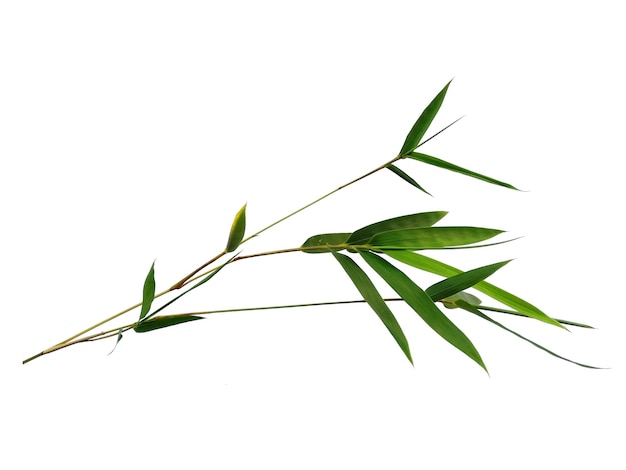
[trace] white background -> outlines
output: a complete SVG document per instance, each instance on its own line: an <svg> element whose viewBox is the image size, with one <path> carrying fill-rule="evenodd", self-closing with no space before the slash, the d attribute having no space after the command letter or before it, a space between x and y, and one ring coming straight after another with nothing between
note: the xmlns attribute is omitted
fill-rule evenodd
<svg viewBox="0 0 626 470"><path fill-rule="evenodd" d="M2 392L3 468L426 469L624 468L624 379L623 232L624 32L620 2L245 2L124 2L4 2L0 14L2 198L3 382ZM515 184L527 192L510 191L410 161L400 165L436 197L427 197L387 171L366 179L246 244L246 253L296 246L313 233L351 230L382 218L429 210L449 210L448 223L502 228L523 239L496 248L437 254L465 269L505 259L517 259L491 279L557 317L593 324L598 329L563 331L535 322L503 318L506 323L569 358L611 369L590 371L559 360L486 323L451 310L449 315L474 341L489 368L490 376L428 329L410 309L393 306L411 342L415 365L412 369L376 316L363 305L214 315L203 321L145 335L128 333L112 356L113 341L72 347L21 366L22 359L139 300L144 276L155 257L157 286L163 289L223 248L234 213L247 201L249 230L254 231L393 157L424 106L455 76L433 132L462 115L467 117L424 147L431 154ZM290 254L239 263L187 297L175 311L356 299L358 294L332 257ZM437 278L416 274L424 288Z"/></svg>

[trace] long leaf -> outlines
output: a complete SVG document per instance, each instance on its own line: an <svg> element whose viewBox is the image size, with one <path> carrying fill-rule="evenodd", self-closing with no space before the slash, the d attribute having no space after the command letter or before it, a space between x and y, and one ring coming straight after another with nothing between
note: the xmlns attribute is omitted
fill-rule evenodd
<svg viewBox="0 0 626 470"><path fill-rule="evenodd" d="M446 247L467 245L485 240L493 237L503 232L502 230L474 227L427 227L421 228L395 230L374 235L369 241L369 245L376 248L420 250L427 249L433 249Z"/></svg>
<svg viewBox="0 0 626 470"><path fill-rule="evenodd" d="M443 338L465 354L487 371L486 367L480 355L468 337L446 317L444 313L434 304L430 297L405 274L393 265L376 254L368 252L360 252L364 259L429 326Z"/></svg>
<svg viewBox="0 0 626 470"><path fill-rule="evenodd" d="M421 153L416 152L412 152L407 155L409 158L441 168L468 176L493 184L511 189L517 190L519 189L507 183L498 180L472 171L450 163L435 157Z"/></svg>
<svg viewBox="0 0 626 470"><path fill-rule="evenodd" d="M154 270L155 262L153 262L144 282L143 290L142 305L139 318L140 321L147 315L150 309L155 296L155 291L156 287L155 282L155 272Z"/></svg>
<svg viewBox="0 0 626 470"><path fill-rule="evenodd" d="M492 323L538 348L560 359L577 365L585 368L598 369L603 369L601 368L584 364L571 360L559 355L550 350L527 338L494 320L482 312L477 308L461 300L460 299L457 303L459 307L480 317Z"/></svg>
<svg viewBox="0 0 626 470"><path fill-rule="evenodd" d="M334 256L343 268L365 300L378 316L391 334L410 362L413 364L408 342L400 326L395 317L365 272L348 256L333 252Z"/></svg>
<svg viewBox="0 0 626 470"><path fill-rule="evenodd" d="M321 234L310 237L301 245L301 247L305 253L326 253L333 250L331 248L319 248L326 246L335 246L345 244L352 233L328 233L326 234Z"/></svg>
<svg viewBox="0 0 626 470"><path fill-rule="evenodd" d="M502 289L485 281L481 281L472 287L477 290L485 294L507 306L512 308L521 314L562 328L566 328L562 324L552 318L530 303ZM408 251L385 251L385 254L399 261L422 270L446 277L450 277L462 273L463 271L449 265L420 254Z"/></svg>
<svg viewBox="0 0 626 470"><path fill-rule="evenodd" d="M391 164L387 166L387 170L388 169L408 183L427 194L433 196L427 191L405 172L396 166Z"/></svg>
<svg viewBox="0 0 626 470"><path fill-rule="evenodd" d="M134 329L138 333L143 333L184 323L192 321L199 320L203 319L205 317L197 316L164 316L142 322Z"/></svg>
<svg viewBox="0 0 626 470"><path fill-rule="evenodd" d="M347 243L352 244L360 244L368 242L374 236L386 232L403 229L425 228L430 227L448 214L444 211L436 211L434 212L428 212L412 214L393 218L374 223L361 228L357 230L348 238Z"/></svg>
<svg viewBox="0 0 626 470"><path fill-rule="evenodd" d="M240 244L243 239L245 233L246 225L246 209L247 205L244 205L237 213L234 218L229 235L227 245L225 251L230 252L234 251Z"/></svg>
<svg viewBox="0 0 626 470"><path fill-rule="evenodd" d="M445 85L445 86L426 108L424 110L408 134L400 152L399 155L405 156L417 148L419 144L439 110L443 102L451 81Z"/></svg>
<svg viewBox="0 0 626 470"><path fill-rule="evenodd" d="M510 262L511 260L497 263L470 270L453 276L436 283L429 287L425 291L431 298L435 302L449 297L473 286L479 282L485 279Z"/></svg>

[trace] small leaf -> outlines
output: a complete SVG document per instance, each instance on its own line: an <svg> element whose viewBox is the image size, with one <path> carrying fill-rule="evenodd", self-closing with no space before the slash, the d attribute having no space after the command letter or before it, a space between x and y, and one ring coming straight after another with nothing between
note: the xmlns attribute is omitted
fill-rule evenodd
<svg viewBox="0 0 626 470"><path fill-rule="evenodd" d="M429 195L433 196L427 191L405 172L396 166L391 164L386 167L388 169L408 183Z"/></svg>
<svg viewBox="0 0 626 470"><path fill-rule="evenodd" d="M399 155L405 156L417 148L419 144L439 110L443 102L451 81L450 80L440 92L424 110L408 134L400 152Z"/></svg>
<svg viewBox="0 0 626 470"><path fill-rule="evenodd" d="M602 368L584 364L571 360L559 355L548 349L510 329L489 317L474 306L467 303L459 299L457 306L478 316L486 320L511 333L538 348L560 359L577 365L585 368L598 369L602 369Z"/></svg>
<svg viewBox="0 0 626 470"><path fill-rule="evenodd" d="M466 292L459 292L451 296L441 299L442 304L448 309L452 309L459 308L458 301L463 301L473 306L478 306L481 304L481 300L473 295Z"/></svg>
<svg viewBox="0 0 626 470"><path fill-rule="evenodd" d="M367 243L375 235L396 230L405 229L426 228L431 226L443 218L448 213L444 211L438 211L434 212L428 212L412 214L389 219L374 223L361 228L352 233L346 243L355 245Z"/></svg>
<svg viewBox="0 0 626 470"><path fill-rule="evenodd" d="M426 292L434 302L450 297L464 290L472 287L479 282L485 279L510 262L510 260L485 266L464 272L448 278L433 285L426 289Z"/></svg>
<svg viewBox="0 0 626 470"><path fill-rule="evenodd" d="M473 286L473 288L510 307L527 317L536 319L546 323L565 328L562 324L547 315L535 306L516 296L485 281L482 281ZM431 258L420 254L409 251L385 251L385 254L399 261L422 270L446 277L450 277L462 273L463 271Z"/></svg>
<svg viewBox="0 0 626 470"><path fill-rule="evenodd" d="M143 288L143 292L142 305L139 320L143 319L149 311L155 296L155 292L156 284L155 286L154 268L155 262L153 262L148 274L146 277Z"/></svg>
<svg viewBox="0 0 626 470"><path fill-rule="evenodd" d="M246 226L246 203L236 214L232 224L226 248L226 252L231 252L235 250L240 244L244 237Z"/></svg>
<svg viewBox="0 0 626 470"><path fill-rule="evenodd" d="M430 297L405 274L393 265L376 254L368 252L360 252L361 255L365 260L428 325L443 338L465 354L486 370L485 364L474 346L467 336L453 323L444 314L433 302Z"/></svg>
<svg viewBox="0 0 626 470"><path fill-rule="evenodd" d="M421 153L413 152L406 156L415 160L451 171L455 172L487 182L493 184L515 190L519 189L509 184L484 175L472 171L447 162L438 158Z"/></svg>
<svg viewBox="0 0 626 470"><path fill-rule="evenodd" d="M503 232L502 230L474 227L427 227L425 228L417 228L396 230L380 233L374 236L370 239L368 244L376 248L414 250L435 249L447 247L467 245L485 240L493 237Z"/></svg>
<svg viewBox="0 0 626 470"><path fill-rule="evenodd" d="M162 316L139 323L134 329L138 333L142 333L151 331L176 325L187 322L203 319L205 317L197 316Z"/></svg>
<svg viewBox="0 0 626 470"><path fill-rule="evenodd" d="M122 339L123 337L122 332L122 328L120 328L117 336L116 342L113 349L108 353L108 355L112 354L115 350L117 346Z"/></svg>
<svg viewBox="0 0 626 470"><path fill-rule="evenodd" d="M393 337L408 359L413 364L407 339L402 330L395 317L372 282L364 271L348 256L333 252L334 256L341 265L365 300L379 317Z"/></svg>
<svg viewBox="0 0 626 470"><path fill-rule="evenodd" d="M333 250L330 248L322 248L320 247L342 245L346 243L351 234L352 233L329 233L327 234L321 234L310 237L301 245L301 248L305 248L302 252L309 253L326 253Z"/></svg>

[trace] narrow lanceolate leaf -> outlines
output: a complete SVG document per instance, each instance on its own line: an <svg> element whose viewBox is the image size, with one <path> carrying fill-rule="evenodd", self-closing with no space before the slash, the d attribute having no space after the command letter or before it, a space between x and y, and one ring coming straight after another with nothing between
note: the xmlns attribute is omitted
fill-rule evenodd
<svg viewBox="0 0 626 470"><path fill-rule="evenodd" d="M118 332L117 338L114 347L108 354L108 355L112 354L115 350L120 341L122 340L123 336L122 332L122 328L120 328Z"/></svg>
<svg viewBox="0 0 626 470"><path fill-rule="evenodd" d="M235 250L240 244L244 237L246 225L246 204L236 214L232 224L226 248L226 252L231 252Z"/></svg>
<svg viewBox="0 0 626 470"><path fill-rule="evenodd" d="M379 317L404 353L410 362L413 363L407 339L395 317L372 282L364 271L348 256L333 252L334 256L341 265L365 300Z"/></svg>
<svg viewBox="0 0 626 470"><path fill-rule="evenodd" d="M199 316L163 316L142 322L135 327L135 331L139 333L149 332L154 330L168 327L192 321L203 319L203 317Z"/></svg>
<svg viewBox="0 0 626 470"><path fill-rule="evenodd" d="M148 274L146 278L144 283L143 290L142 305L140 313L139 320L142 320L148 313L150 309L155 296L155 278L154 267L155 263L153 262Z"/></svg>
<svg viewBox="0 0 626 470"><path fill-rule="evenodd" d="M455 172L487 182L493 184L511 189L517 190L519 189L507 183L498 180L472 171L458 166L432 156L416 152L411 152L408 156L409 158L451 171Z"/></svg>
<svg viewBox="0 0 626 470"><path fill-rule="evenodd" d="M348 238L347 243L352 244L363 244L369 241L374 236L386 232L403 229L425 228L430 227L447 215L446 211L437 211L435 212L428 212L412 214L393 218L374 223L361 228L357 230Z"/></svg>
<svg viewBox="0 0 626 470"><path fill-rule="evenodd" d="M493 237L503 232L502 230L474 227L427 227L425 228L403 229L380 233L374 236L369 240L368 244L376 248L411 250L436 249L441 248L467 245L485 240Z"/></svg>
<svg viewBox="0 0 626 470"><path fill-rule="evenodd" d="M327 234L321 234L310 237L301 245L301 247L305 253L327 253L333 249L331 248L323 248L327 246L331 247L345 244L352 233L329 233Z"/></svg>
<svg viewBox="0 0 626 470"><path fill-rule="evenodd" d="M427 194L433 196L427 191L405 172L396 166L391 164L387 166L387 170L388 169L408 183L422 191Z"/></svg>
<svg viewBox="0 0 626 470"><path fill-rule="evenodd" d="M546 323L565 328L561 323L550 317L535 306L520 298L500 288L485 281L482 281L472 286L477 290L504 304L520 313L522 315L542 321ZM385 254L399 261L422 270L446 277L450 277L462 273L463 271L441 262L420 254L408 251L385 251Z"/></svg>
<svg viewBox="0 0 626 470"><path fill-rule="evenodd" d="M187 290L181 293L163 305L146 317L144 319L138 326L134 328L137 332L137 328L144 323L150 318L155 316L158 313L162 311L185 295L207 282L211 279L227 265L233 261L236 258L237 254L236 254L223 264L216 269L209 273L198 282Z"/></svg>
<svg viewBox="0 0 626 470"><path fill-rule="evenodd" d="M445 299L472 287L479 282L485 279L510 262L508 259L507 261L496 263L471 270L458 274L436 283L426 289L426 292L431 298L435 302Z"/></svg>
<svg viewBox="0 0 626 470"><path fill-rule="evenodd" d="M580 363L566 358L557 354L550 350L527 338L494 320L482 312L476 307L460 300L457 303L459 307L476 315L507 331L540 349L560 359L577 365L586 368L597 369L601 369L601 368Z"/></svg>
<svg viewBox="0 0 626 470"><path fill-rule="evenodd" d="M486 370L485 364L474 346L467 336L453 323L444 314L434 303L428 295L398 268L374 253L366 252L361 252L362 257L431 328L447 341L465 354Z"/></svg>
<svg viewBox="0 0 626 470"><path fill-rule="evenodd" d="M429 127L439 110L443 102L449 86L451 82L448 83L424 110L408 134L400 152L398 155L405 156L417 148Z"/></svg>

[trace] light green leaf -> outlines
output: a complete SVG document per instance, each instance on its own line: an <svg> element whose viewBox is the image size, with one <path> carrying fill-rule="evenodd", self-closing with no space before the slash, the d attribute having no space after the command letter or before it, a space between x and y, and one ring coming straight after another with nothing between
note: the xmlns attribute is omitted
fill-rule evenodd
<svg viewBox="0 0 626 470"><path fill-rule="evenodd" d="M465 354L486 370L485 364L474 346L466 335L448 319L445 315L433 302L430 297L405 274L393 265L376 254L368 252L360 252L362 257L431 328L447 341Z"/></svg>
<svg viewBox="0 0 626 470"><path fill-rule="evenodd" d="M408 359L413 364L407 339L395 317L365 272L348 256L333 252L334 256L341 265L365 300L379 317L393 337Z"/></svg>
<svg viewBox="0 0 626 470"><path fill-rule="evenodd" d="M485 240L504 232L502 230L474 227L427 227L425 228L418 228L395 230L374 235L370 240L368 244L375 248L386 249L420 250L429 249L435 249L447 247L467 245Z"/></svg>
<svg viewBox="0 0 626 470"><path fill-rule="evenodd" d="M486 320L511 333L538 348L558 358L585 368L597 369L601 369L601 368L580 363L566 358L557 354L533 341L510 329L486 315L477 308L462 300L458 300L457 306L478 316Z"/></svg>
<svg viewBox="0 0 626 470"><path fill-rule="evenodd" d="M367 243L373 236L386 232L403 229L428 228L443 218L448 213L444 211L437 211L435 212L428 212L412 214L393 218L374 223L361 228L355 231L348 239L347 243L355 245Z"/></svg>
<svg viewBox="0 0 626 470"><path fill-rule="evenodd" d="M496 307L490 307L482 305L480 307L481 310L496 312L510 315L526 317L528 316L515 311ZM556 318L554 319L563 325L572 326L588 329L595 329L594 327L586 324L581 323L562 319ZM470 304L475 306L481 303L476 304L471 301L465 300Z"/></svg>
<svg viewBox="0 0 626 470"><path fill-rule="evenodd" d="M226 252L231 252L235 250L240 244L243 239L245 233L246 225L246 204L236 214L232 224L226 248Z"/></svg>
<svg viewBox="0 0 626 470"><path fill-rule="evenodd" d="M136 333L143 333L184 323L192 321L199 320L203 319L205 317L197 316L161 316L156 318L139 323L135 328Z"/></svg>
<svg viewBox="0 0 626 470"><path fill-rule="evenodd" d="M485 281L481 281L472 287L477 290L504 304L525 316L539 320L549 324L565 328L562 324L547 315L535 306L516 296ZM408 251L385 251L385 254L399 261L422 270L446 277L450 277L462 273L463 271L431 258L420 254Z"/></svg>
<svg viewBox="0 0 626 470"><path fill-rule="evenodd" d="M122 340L123 336L122 332L122 328L121 327L118 331L116 342L113 349L108 353L108 355L112 354L115 350L120 341Z"/></svg>
<svg viewBox="0 0 626 470"><path fill-rule="evenodd" d="M301 247L305 253L327 253L333 249L330 248L319 248L326 246L335 246L345 244L352 233L328 233L326 234L321 234L310 237L301 245Z"/></svg>
<svg viewBox="0 0 626 470"><path fill-rule="evenodd" d="M443 102L451 81L445 86L426 108L424 110L408 134L400 152L399 155L405 156L417 148L419 144L439 110Z"/></svg>
<svg viewBox="0 0 626 470"><path fill-rule="evenodd" d="M445 299L473 286L479 282L485 279L510 262L510 260L485 266L464 272L445 279L427 288L426 292L434 302Z"/></svg>
<svg viewBox="0 0 626 470"><path fill-rule="evenodd" d="M460 292L440 300L446 308L451 309L460 308L457 304L458 300L462 300L473 306L477 306L482 303L480 299L473 295L466 292Z"/></svg>
<svg viewBox="0 0 626 470"><path fill-rule="evenodd" d="M139 320L141 320L146 316L150 309L155 296L155 291L156 287L155 282L155 275L154 268L155 262L153 262L144 282L143 290L142 305L140 313Z"/></svg>
<svg viewBox="0 0 626 470"><path fill-rule="evenodd" d="M405 172L396 166L391 164L386 167L388 169L408 183L429 195L433 196L427 191Z"/></svg>
<svg viewBox="0 0 626 470"><path fill-rule="evenodd" d="M468 176L493 184L511 189L518 190L517 188L509 184L484 175L472 171L458 166L432 156L416 152L411 152L408 157L431 165Z"/></svg>

